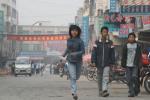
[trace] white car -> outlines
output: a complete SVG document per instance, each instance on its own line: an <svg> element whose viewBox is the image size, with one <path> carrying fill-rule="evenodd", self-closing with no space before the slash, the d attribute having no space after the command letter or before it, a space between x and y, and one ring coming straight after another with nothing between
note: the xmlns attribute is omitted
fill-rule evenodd
<svg viewBox="0 0 150 100"><path fill-rule="evenodd" d="M15 76L20 75L27 75L31 76L32 75L31 66L32 68L31 63L29 57L18 57L15 62Z"/></svg>

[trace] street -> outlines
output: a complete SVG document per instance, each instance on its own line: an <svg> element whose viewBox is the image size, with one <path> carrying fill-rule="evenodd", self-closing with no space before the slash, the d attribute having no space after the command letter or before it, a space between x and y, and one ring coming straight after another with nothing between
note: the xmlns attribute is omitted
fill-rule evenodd
<svg viewBox="0 0 150 100"><path fill-rule="evenodd" d="M73 100L71 95L69 85L70 87L69 81L66 80L66 77L60 78L59 76L53 75L49 75L48 73L44 73L44 76L40 76L40 75L30 77L28 76L20 76L16 77L12 76L8 76L0 77L0 100ZM121 84L114 82L111 84L111 88L110 91L112 92L110 96L106 98L100 97L98 97L98 95L97 91L98 91L96 82L92 82L88 81L85 77L82 76L80 79L79 83L78 81L79 89L78 93L79 97L79 100L121 100L128 100L126 99L133 100L149 100L150 95L146 93L144 89L143 88L141 93L138 97L132 98L128 98L127 89L126 85Z"/></svg>
<svg viewBox="0 0 150 100"><path fill-rule="evenodd" d="M79 100L150 100L150 95L146 91L150 91L150 0L0 0L0 100L73 100L79 97ZM104 97L99 97L97 80L99 75L96 74L98 73L104 76L99 78L103 86L103 92L100 94ZM136 95L140 88L135 89L138 85L137 77L141 78L139 83L143 82L144 86L141 86L141 92L137 97L129 98ZM83 75L78 82L78 90L76 94L76 82L75 80L79 78L80 71ZM70 75L62 77L63 72L69 73ZM109 90L107 90L107 82L112 82L109 86ZM130 94L128 94L127 82L130 88ZM71 77L71 82L66 78ZM114 81L112 80L122 81L123 83ZM70 85L72 89L72 94L71 92ZM23 76L24 73L27 76Z"/></svg>

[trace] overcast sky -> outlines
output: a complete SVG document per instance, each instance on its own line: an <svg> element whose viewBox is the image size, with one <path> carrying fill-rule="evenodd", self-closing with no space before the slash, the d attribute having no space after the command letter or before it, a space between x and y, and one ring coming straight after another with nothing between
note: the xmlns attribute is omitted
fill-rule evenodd
<svg viewBox="0 0 150 100"><path fill-rule="evenodd" d="M78 8L82 7L83 5L83 1L85 0L17 0L17 8L19 12L19 24L31 25L37 21L51 21L51 25L68 25L68 23L74 22L74 19L76 15Z"/></svg>

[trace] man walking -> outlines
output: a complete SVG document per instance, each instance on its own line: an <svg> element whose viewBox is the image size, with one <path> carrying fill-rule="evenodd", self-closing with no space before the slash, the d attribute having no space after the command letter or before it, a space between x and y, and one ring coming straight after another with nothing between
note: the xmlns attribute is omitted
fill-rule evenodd
<svg viewBox="0 0 150 100"><path fill-rule="evenodd" d="M93 48L92 54L91 61L94 67L95 66L96 66L98 70L98 80L99 96L101 96L105 97L109 96L108 90L109 74L110 70L110 66L114 64L115 62L115 54L114 47L112 42L109 38L108 29L107 27L102 27L101 32L101 38L98 39L100 40L96 40L95 43L94 47Z"/></svg>
<svg viewBox="0 0 150 100"><path fill-rule="evenodd" d="M137 36L133 33L130 33L128 36L128 42L124 45L123 50L122 58L122 62L121 62L123 67L127 69L127 77L129 90L129 94L128 97L133 97L138 95L140 91L139 75L139 72L141 60L141 46L137 43L135 39L136 37Z"/></svg>

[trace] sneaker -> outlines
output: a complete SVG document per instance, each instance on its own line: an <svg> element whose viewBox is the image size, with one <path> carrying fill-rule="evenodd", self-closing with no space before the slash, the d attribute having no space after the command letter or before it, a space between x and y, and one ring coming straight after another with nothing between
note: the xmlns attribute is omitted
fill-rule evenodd
<svg viewBox="0 0 150 100"><path fill-rule="evenodd" d="M135 96L138 96L140 92L140 90L139 89L136 93L135 91Z"/></svg>
<svg viewBox="0 0 150 100"><path fill-rule="evenodd" d="M109 95L109 94L107 90L105 90L104 92L103 90L102 97L108 97Z"/></svg>
<svg viewBox="0 0 150 100"><path fill-rule="evenodd" d="M131 94L129 94L128 97L135 97L135 95Z"/></svg>
<svg viewBox="0 0 150 100"><path fill-rule="evenodd" d="M140 92L136 92L138 93L135 93L135 96L138 96Z"/></svg>
<svg viewBox="0 0 150 100"><path fill-rule="evenodd" d="M78 96L76 95L77 96L73 96L73 98L74 100L78 100Z"/></svg>
<svg viewBox="0 0 150 100"><path fill-rule="evenodd" d="M72 95L74 100L78 100L78 96L73 94Z"/></svg>
<svg viewBox="0 0 150 100"><path fill-rule="evenodd" d="M102 96L102 93L104 92L100 91L99 92L99 96Z"/></svg>

